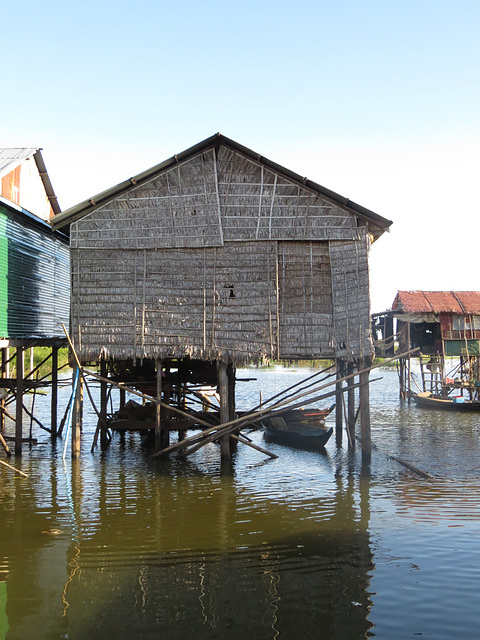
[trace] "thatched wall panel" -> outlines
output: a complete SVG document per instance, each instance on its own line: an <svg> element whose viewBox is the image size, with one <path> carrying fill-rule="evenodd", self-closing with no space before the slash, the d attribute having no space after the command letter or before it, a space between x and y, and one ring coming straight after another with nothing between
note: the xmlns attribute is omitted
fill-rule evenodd
<svg viewBox="0 0 480 640"><path fill-rule="evenodd" d="M258 246L235 245L226 249L143 251L74 251L74 282L81 272L82 276L74 291L74 335L81 334L80 350L83 358L97 356L102 353L116 357L170 357L196 354L196 357L230 357L241 363L250 357L257 361L273 356L276 345L276 291L275 244L258 251ZM123 274L123 280L111 279L116 275ZM131 273L126 275L126 264L130 265Z"/></svg>
<svg viewBox="0 0 480 640"><path fill-rule="evenodd" d="M368 265L368 258L369 240L365 229L358 229L358 242L336 242L330 244L335 338L337 354L339 357L350 358L362 355L372 355L372 348L370 324L370 311Z"/></svg>

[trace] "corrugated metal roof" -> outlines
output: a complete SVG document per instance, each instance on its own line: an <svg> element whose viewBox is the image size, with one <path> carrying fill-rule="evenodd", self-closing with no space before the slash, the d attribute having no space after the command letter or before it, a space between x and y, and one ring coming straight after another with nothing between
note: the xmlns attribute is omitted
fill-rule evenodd
<svg viewBox="0 0 480 640"><path fill-rule="evenodd" d="M238 151L295 182L329 199L336 204L348 210L369 223L371 233L376 239L393 224L391 221L336 193L271 161L257 153L219 133L217 133L177 155L91 198L76 205L53 217L50 221L54 229L61 228L72 223L88 214L123 193L127 192L135 186L151 180L156 176L176 165L205 150L223 145Z"/></svg>
<svg viewBox="0 0 480 640"><path fill-rule="evenodd" d="M392 306L392 310L408 313L432 313L437 314L448 313L452 313L460 315L480 315L480 292L476 291L398 291L394 302Z"/></svg>
<svg viewBox="0 0 480 640"><path fill-rule="evenodd" d="M5 176L18 166L22 162L36 153L39 150L35 148L0 148L0 178Z"/></svg>

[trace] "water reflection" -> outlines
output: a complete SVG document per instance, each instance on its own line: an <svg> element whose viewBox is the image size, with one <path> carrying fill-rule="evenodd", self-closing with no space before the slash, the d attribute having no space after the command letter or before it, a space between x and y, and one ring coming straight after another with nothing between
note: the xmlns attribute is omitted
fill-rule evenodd
<svg viewBox="0 0 480 640"><path fill-rule="evenodd" d="M88 454L93 427L87 424L81 460L62 463L61 442L51 456L50 444L37 446L14 463L31 476L22 480L0 469L0 639L116 637L219 638L360 638L370 635L402 639L420 633L438 638L469 637L478 573L472 561L479 541L478 425L465 413L465 422L420 414L418 409L387 399L394 392L385 387L377 399L372 391L374 436L381 445L370 466L362 468L360 453L336 448L333 439L325 452L297 450L273 443L268 446L281 457L267 463L258 452L240 446L232 465L221 465L218 448L212 444L186 460L151 460L138 435L126 435L103 454ZM416 476L380 452L401 455L435 473L434 483ZM452 589L461 595L461 602L445 621L445 602ZM262 446L263 435L252 432L252 439ZM444 448L446 437L454 453Z"/></svg>

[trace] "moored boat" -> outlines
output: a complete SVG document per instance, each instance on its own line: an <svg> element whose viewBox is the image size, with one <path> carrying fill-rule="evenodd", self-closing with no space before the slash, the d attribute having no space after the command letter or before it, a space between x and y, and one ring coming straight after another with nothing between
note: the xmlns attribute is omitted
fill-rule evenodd
<svg viewBox="0 0 480 640"><path fill-rule="evenodd" d="M480 411L480 401L476 400L471 400L462 396L445 396L435 395L430 392L422 392L411 395L418 406L426 408L445 410L464 411Z"/></svg>
<svg viewBox="0 0 480 640"><path fill-rule="evenodd" d="M328 441L333 432L332 428L326 429L325 424L326 418L333 409L335 405L325 410L312 409L292 409L282 412L275 412L267 417L263 418L261 422L265 435L269 439L276 440L283 443L304 446L324 446Z"/></svg>

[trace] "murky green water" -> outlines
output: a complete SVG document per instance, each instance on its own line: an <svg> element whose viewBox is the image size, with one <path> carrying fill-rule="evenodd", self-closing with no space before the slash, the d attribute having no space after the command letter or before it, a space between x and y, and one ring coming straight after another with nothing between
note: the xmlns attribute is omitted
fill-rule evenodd
<svg viewBox="0 0 480 640"><path fill-rule="evenodd" d="M87 414L80 461L62 463L62 440L53 455L47 434L36 431L40 443L10 461L31 476L27 480L0 466L0 639L168 638L269 639L283 638L352 639L373 636L388 640L423 637L441 639L478 638L480 510L480 415L431 412L399 402L395 372L385 371L371 390L374 451L370 471L362 470L360 454L337 449L333 437L323 454L264 442L261 432L250 434L254 441L281 456L269 462L260 453L241 446L231 468L221 468L218 447L212 444L186 460L153 461L139 436L116 437L107 452L90 454L94 421L91 409ZM238 406L247 407L257 403L259 387L264 397L308 375L309 371L280 370L253 372L259 382L239 383ZM401 457L434 475L436 480L424 480L387 457L387 452Z"/></svg>

